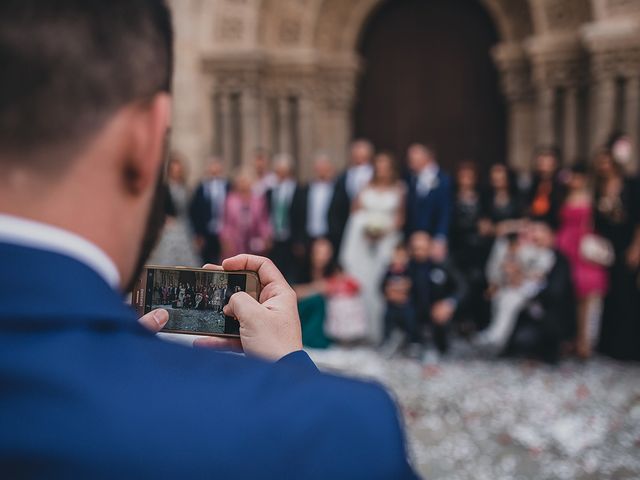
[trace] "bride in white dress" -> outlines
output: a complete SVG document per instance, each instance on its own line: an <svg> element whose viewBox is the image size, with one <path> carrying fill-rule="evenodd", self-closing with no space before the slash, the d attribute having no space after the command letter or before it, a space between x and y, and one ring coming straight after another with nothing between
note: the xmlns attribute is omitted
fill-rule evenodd
<svg viewBox="0 0 640 480"><path fill-rule="evenodd" d="M388 153L379 153L374 160L374 172L372 180L361 192L354 202L351 215L346 226L344 239L339 258L344 270L359 281L364 302L366 306L369 319L369 340L376 343L382 339L383 330L384 300L380 286L395 247L401 240L401 232L404 221L404 208L405 186L398 179L394 158Z"/></svg>

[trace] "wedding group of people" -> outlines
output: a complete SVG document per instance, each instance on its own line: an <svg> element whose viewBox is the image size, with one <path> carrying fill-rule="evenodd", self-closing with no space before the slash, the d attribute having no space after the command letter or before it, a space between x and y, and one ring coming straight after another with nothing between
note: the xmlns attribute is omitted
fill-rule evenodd
<svg viewBox="0 0 640 480"><path fill-rule="evenodd" d="M193 286L189 283L180 283L177 285L156 285L155 290L154 305L161 306L166 306L170 305L173 309L178 309L213 310L221 312L224 305L226 286L203 285L199 286Z"/></svg>
<svg viewBox="0 0 640 480"><path fill-rule="evenodd" d="M270 256L299 294L305 344L322 348L332 342L379 344L390 356L401 350L427 359L447 352L454 331L467 338L478 350L491 355L527 355L553 361L570 351L585 359L596 349L620 359L640 359L640 188L625 170L630 161L627 136L613 138L592 162L578 161L564 168L555 149L542 148L535 152L532 171L517 176L505 163L492 164L483 180L474 162L460 162L452 177L440 168L434 149L415 143L406 151L406 163L390 152L378 151L365 139L351 143L348 168L337 176L329 155L319 154L313 159L313 178L306 184L297 183L294 160L288 155L256 151L252 167L242 167L227 179L221 159L211 159L206 176L191 197L186 193L183 163L175 156L169 167L169 211L176 215L167 228L186 239L193 231L195 250L205 262L213 263L242 252Z"/></svg>

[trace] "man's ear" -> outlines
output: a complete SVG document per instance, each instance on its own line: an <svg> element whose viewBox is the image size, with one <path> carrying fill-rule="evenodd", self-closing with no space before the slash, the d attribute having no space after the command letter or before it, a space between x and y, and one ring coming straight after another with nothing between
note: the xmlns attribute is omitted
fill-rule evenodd
<svg viewBox="0 0 640 480"><path fill-rule="evenodd" d="M124 168L125 184L128 191L134 195L138 195L150 189L156 184L159 173L164 161L166 140L170 123L171 111L171 96L166 93L158 93L150 102L132 107L128 124L129 130L129 154L125 160Z"/></svg>

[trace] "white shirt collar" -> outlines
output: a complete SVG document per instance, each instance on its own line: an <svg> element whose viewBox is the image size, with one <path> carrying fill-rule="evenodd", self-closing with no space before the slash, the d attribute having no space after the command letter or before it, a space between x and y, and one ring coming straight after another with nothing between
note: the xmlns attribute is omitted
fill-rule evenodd
<svg viewBox="0 0 640 480"><path fill-rule="evenodd" d="M84 264L92 269L97 273L116 291L120 288L120 275L112 259L99 247L78 235L57 227L15 216L0 214L0 242L13 244L26 247L53 252L70 257Z"/></svg>

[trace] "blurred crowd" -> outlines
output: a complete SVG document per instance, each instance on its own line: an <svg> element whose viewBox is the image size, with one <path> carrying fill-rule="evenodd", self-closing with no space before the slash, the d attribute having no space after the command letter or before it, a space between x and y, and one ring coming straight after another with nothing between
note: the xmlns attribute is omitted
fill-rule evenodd
<svg viewBox="0 0 640 480"><path fill-rule="evenodd" d="M541 148L534 152L531 172L514 172L504 163L495 163L482 173L473 161L461 161L454 172L444 172L432 147L420 144L411 145L402 159L387 151L378 151L365 139L351 143L348 168L337 173L330 156L320 152L313 160L313 177L308 183L297 183L292 156L257 150L252 163L226 176L222 160L211 158L204 178L193 192L187 191L183 161L175 155L169 164L167 207L169 217L165 233L171 245L191 245L204 263L215 263L242 252L270 256L297 291L305 344L319 349L334 343L345 345L366 344L377 346L385 356L406 355L433 363L450 351L454 336L479 355L535 358L552 363L569 354L586 360L596 350L618 359L640 360L640 182L630 174L630 141L625 135L616 135L591 159L582 159L565 168L554 148ZM184 258L184 265L201 263L199 259Z"/></svg>

